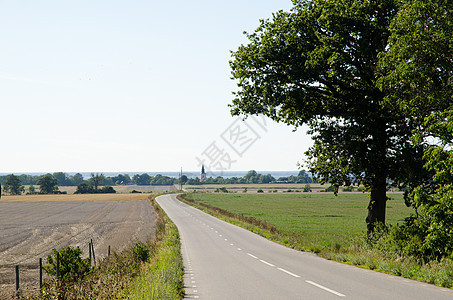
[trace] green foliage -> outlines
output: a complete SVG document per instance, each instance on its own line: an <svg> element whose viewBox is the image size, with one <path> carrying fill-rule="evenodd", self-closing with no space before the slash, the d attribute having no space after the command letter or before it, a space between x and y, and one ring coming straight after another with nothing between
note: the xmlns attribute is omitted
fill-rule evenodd
<svg viewBox="0 0 453 300"><path fill-rule="evenodd" d="M152 177L145 173L140 175L138 174L134 175L132 178L133 182L138 185L150 185Z"/></svg>
<svg viewBox="0 0 453 300"><path fill-rule="evenodd" d="M12 195L20 195L23 191L24 193L25 189L23 185L22 185L19 177L14 175L15 174L11 174L7 176L5 181L4 182L4 192L9 193Z"/></svg>
<svg viewBox="0 0 453 300"><path fill-rule="evenodd" d="M81 182L77 187L75 194L83 194L106 193L116 193L116 189L115 191L114 188L110 186L105 186L99 189L95 189L92 185L87 182Z"/></svg>
<svg viewBox="0 0 453 300"><path fill-rule="evenodd" d="M306 184L304 187L303 192L311 192L312 191L311 188L310 184Z"/></svg>
<svg viewBox="0 0 453 300"><path fill-rule="evenodd" d="M150 247L146 244L142 242L136 242L133 249L134 257L136 261L142 262L146 262L149 260L150 256Z"/></svg>
<svg viewBox="0 0 453 300"><path fill-rule="evenodd" d="M421 116L420 121L425 117L436 111L441 111L451 106L453 98L453 82L452 78L453 68L451 61L453 54L453 5L451 1L439 0L412 0L410 1L402 1L398 14L392 22L390 27L391 33L388 50L382 54L379 66L383 75L378 82L382 89L391 89L392 93L388 95L387 101L398 104L408 114Z"/></svg>
<svg viewBox="0 0 453 300"><path fill-rule="evenodd" d="M116 192L113 187L109 186L106 186L102 187L100 190L99 188L99 193L116 193Z"/></svg>
<svg viewBox="0 0 453 300"><path fill-rule="evenodd" d="M220 187L222 188L218 188L214 191L217 193L221 192L225 193L229 193L229 192L226 187Z"/></svg>
<svg viewBox="0 0 453 300"><path fill-rule="evenodd" d="M45 194L53 194L58 192L57 178L54 178L51 174L47 174L42 176L38 179L37 183L40 187L40 193Z"/></svg>
<svg viewBox="0 0 453 300"><path fill-rule="evenodd" d="M79 247L75 248L68 246L58 250L54 249L52 250L53 254L47 256L47 265L43 267L44 269L49 275L56 276L57 264L57 252L59 255L59 277L68 282L73 282L83 278L90 273L91 269L90 265L91 265L90 259L82 259L81 255L83 254Z"/></svg>
<svg viewBox="0 0 453 300"><path fill-rule="evenodd" d="M263 193L265 192L261 189L259 189L258 188L257 193Z"/></svg>

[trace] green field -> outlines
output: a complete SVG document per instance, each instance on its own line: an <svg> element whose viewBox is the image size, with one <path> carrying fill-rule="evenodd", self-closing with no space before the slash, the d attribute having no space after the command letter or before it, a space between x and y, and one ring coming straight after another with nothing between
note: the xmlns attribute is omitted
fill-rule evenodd
<svg viewBox="0 0 453 300"><path fill-rule="evenodd" d="M359 193L339 193L337 197L331 193L287 194L226 194L192 193L187 195L188 199L218 207L239 214L265 220L275 225L286 241L293 247L303 249L310 249L314 247L327 248L335 248L349 246L352 239L365 234L366 230L365 220L367 212L368 198L367 194ZM387 202L387 224L401 223L404 218L410 215L413 210L405 206L402 193L389 194L393 198Z"/></svg>

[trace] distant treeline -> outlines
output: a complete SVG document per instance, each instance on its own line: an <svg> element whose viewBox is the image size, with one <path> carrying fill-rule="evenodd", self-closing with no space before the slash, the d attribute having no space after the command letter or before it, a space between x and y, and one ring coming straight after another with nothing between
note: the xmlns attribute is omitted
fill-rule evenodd
<svg viewBox="0 0 453 300"><path fill-rule="evenodd" d="M187 178L184 174L182 177L182 183L190 185L211 184L255 184L278 183L313 183L312 178L306 171L302 170L299 172L298 176L281 177L277 179L269 174L264 175L258 173L254 170L250 170L244 177L238 177L224 178L220 176L215 178L211 177L207 178L202 184L199 178Z"/></svg>
<svg viewBox="0 0 453 300"><path fill-rule="evenodd" d="M133 175L132 178L127 174L121 174L111 177L100 174L92 174L91 178L85 180L81 173L77 173L72 175L62 172L54 172L51 176L56 179L58 186L77 186L82 183L90 183L95 177L97 182L96 185L103 186L132 185L132 184L141 185L172 185L178 183L178 179L158 174L154 177L146 173ZM302 169L297 176L292 176L275 178L269 174L258 174L255 170L251 170L243 177L238 177L224 178L220 176L216 177L210 177L205 180L203 184L255 184L278 183L312 183L312 176ZM17 175L22 185L36 185L39 179L42 175L32 175L23 174ZM196 185L202 184L199 177L193 178L189 178L184 174L181 179L183 184ZM3 185L6 179L10 175L1 175L0 182Z"/></svg>
<svg viewBox="0 0 453 300"><path fill-rule="evenodd" d="M133 184L142 185L171 185L177 183L177 179L166 176L163 176L159 174L155 176L151 176L145 173L143 174L135 174L132 178L127 174L121 174L111 177L104 176L103 174L96 174L96 178L99 178L99 186L129 185ZM56 172L50 175L57 180L58 186L77 186L84 182L89 182L91 179L85 180L80 172L72 175L62 172ZM23 174L16 176L19 178L22 185L36 185L39 179L43 175L29 175ZM0 183L3 185L8 175L0 176ZM95 176L93 173L92 178Z"/></svg>

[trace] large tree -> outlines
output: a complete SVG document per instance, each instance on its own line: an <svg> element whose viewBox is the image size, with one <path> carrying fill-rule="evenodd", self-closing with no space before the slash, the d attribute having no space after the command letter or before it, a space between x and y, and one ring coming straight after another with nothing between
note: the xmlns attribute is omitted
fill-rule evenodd
<svg viewBox="0 0 453 300"><path fill-rule="evenodd" d="M14 175L15 174L11 174L7 176L5 181L4 184L4 191L9 193L12 195L19 195L23 192L25 191L24 186L22 185L19 177Z"/></svg>
<svg viewBox="0 0 453 300"><path fill-rule="evenodd" d="M40 193L45 194L52 194L58 191L58 188L57 179L50 174L46 174L39 177L37 183L40 187Z"/></svg>
<svg viewBox="0 0 453 300"><path fill-rule="evenodd" d="M390 34L389 26L398 11L397 0L372 1L352 0L348 1L334 0L321 0L303 1L293 1L294 6L290 12L279 11L269 20L263 20L254 33L247 35L249 42L232 53L231 69L239 87L231 106L232 115L263 114L278 122L282 122L295 127L307 124L315 144L306 152L308 168L321 183L330 182L334 187L359 182L370 190L370 201L366 220L369 233L373 230L377 222L385 222L387 179L407 183L413 181L422 165L422 149L413 146L409 139L412 130L419 121L415 118L405 118L398 106L383 101L388 94L387 89L380 89L376 84L381 74L377 67L379 55L386 50Z"/></svg>

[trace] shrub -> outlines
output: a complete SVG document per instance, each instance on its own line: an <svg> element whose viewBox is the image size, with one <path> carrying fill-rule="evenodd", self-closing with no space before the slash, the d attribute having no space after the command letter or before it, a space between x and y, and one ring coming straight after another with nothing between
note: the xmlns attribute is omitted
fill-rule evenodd
<svg viewBox="0 0 453 300"><path fill-rule="evenodd" d="M136 242L133 249L134 257L136 261L145 262L146 262L149 260L150 256L150 247L146 244L142 242Z"/></svg>
<svg viewBox="0 0 453 300"><path fill-rule="evenodd" d="M342 188L342 191L345 192L353 192L354 188L353 186L346 186Z"/></svg>
<svg viewBox="0 0 453 300"><path fill-rule="evenodd" d="M110 186L105 186L99 190L98 193L116 193L116 189L115 191L114 188Z"/></svg>
<svg viewBox="0 0 453 300"><path fill-rule="evenodd" d="M59 276L66 281L73 282L84 277L90 273L91 269L91 260L87 258L88 259L81 259L82 252L79 247L75 248L70 246L68 246L59 250L53 249L53 255L47 255L47 264L49 265L43 267L48 274L52 276L56 276L57 262L57 253L59 256Z"/></svg>
<svg viewBox="0 0 453 300"><path fill-rule="evenodd" d="M258 188L257 193L263 193L265 192L261 189L259 189Z"/></svg>
<svg viewBox="0 0 453 300"><path fill-rule="evenodd" d="M303 190L303 192L311 192L312 191L311 188L310 184L306 184Z"/></svg>
<svg viewBox="0 0 453 300"><path fill-rule="evenodd" d="M214 191L218 193L220 192L227 193L229 193L229 191L224 187L220 187L222 188L218 188Z"/></svg>

